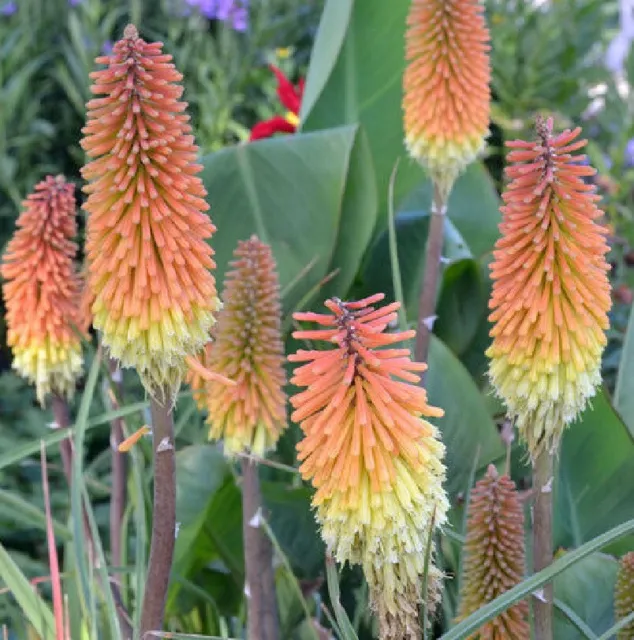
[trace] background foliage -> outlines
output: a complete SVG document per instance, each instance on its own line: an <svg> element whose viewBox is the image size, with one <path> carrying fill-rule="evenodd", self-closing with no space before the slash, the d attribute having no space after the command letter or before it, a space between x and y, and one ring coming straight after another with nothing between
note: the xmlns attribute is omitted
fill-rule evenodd
<svg viewBox="0 0 634 640"><path fill-rule="evenodd" d="M256 233L273 247L281 279L288 352L296 348L290 335L292 310L318 308L325 296L359 297L383 290L391 301L396 295L393 267L398 259L407 324L415 324L431 194L429 181L404 154L400 106L404 24L409 0L252 0L249 31L243 34L170 0L155 3L48 0L20 0L15 13L0 18L0 247L12 233L21 200L44 174L63 172L78 183L83 156L78 146L93 59L133 20L147 38L163 40L184 78L214 221L219 283L237 241ZM431 403L446 409L439 423L447 447L448 489L452 503L451 524L440 541L442 566L450 578L459 576L465 502L472 484L489 463L504 466L503 412L486 382L488 266L498 231L504 140L527 135L536 112L553 112L560 126L583 125L610 225L615 303L604 365L604 386L583 418L566 432L556 477L556 546L562 551L576 548L629 519L634 511L634 327L627 325L632 298L634 158L629 142L634 136L634 110L628 80L634 81L634 57L627 60L623 78L615 78L603 67L603 54L618 24L615 0L555 0L537 5L522 1L488 0L487 11L492 34L493 114L487 157L462 175L451 196L445 230L444 265L429 365L428 388ZM56 447L60 434L46 429L51 417L35 406L33 392L10 372L10 355L2 348L0 384L0 621L15 639L30 637L22 609L43 607L19 576L36 579L43 599L50 596L38 441L47 441L52 504L74 637L109 638L107 598L82 593L82 576L91 581L90 568L77 558L69 500ZM235 468L225 461L219 448L206 442L204 419L184 388L176 410L179 533L168 604L170 630L235 638L244 634L244 567L241 530L241 494ZM298 479L294 449L300 430L292 424L272 457L277 467L262 466L264 496L276 549L276 577L284 638L315 638L314 620L327 629L334 604L325 585L324 552L310 509L311 490ZM110 410L93 346L87 345L87 370L76 404L75 442L86 442L77 485L87 491L107 557ZM557 638L577 638L576 615L597 635L613 625L612 588L617 557L634 547L632 535L587 558L556 578ZM149 443L143 441L130 453L129 502L124 532L127 560L121 568L124 599L132 610L142 588L148 543L151 471ZM299 133L244 145L253 122L280 112L267 62L275 60L293 77L307 75ZM341 576L341 600L360 639L374 637L360 571L345 569ZM124 416L130 433L148 420L146 403L135 375L126 371ZM449 631L457 608L457 578L448 580L436 632ZM521 489L530 481L523 449L511 443L512 474ZM275 50L292 46L290 58ZM394 211L394 235L390 234L390 211ZM601 583L601 597L588 596Z"/></svg>

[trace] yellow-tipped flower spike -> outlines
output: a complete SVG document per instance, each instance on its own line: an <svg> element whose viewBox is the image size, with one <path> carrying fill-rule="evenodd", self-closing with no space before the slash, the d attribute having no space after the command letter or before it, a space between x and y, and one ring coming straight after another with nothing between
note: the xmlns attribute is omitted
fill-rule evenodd
<svg viewBox="0 0 634 640"><path fill-rule="evenodd" d="M631 552L622 557L619 566L615 588L615 612L617 621L621 620L634 613L634 552ZM618 640L634 640L634 620L627 625L627 626L620 630L617 636Z"/></svg>
<svg viewBox="0 0 634 640"><path fill-rule="evenodd" d="M487 136L490 112L490 88L489 35L483 14L484 8L481 0L412 0L407 22L406 43L407 68L404 75L404 120L405 142L410 155L424 166L446 199L456 177L482 150Z"/></svg>
<svg viewBox="0 0 634 640"><path fill-rule="evenodd" d="M239 242L230 270L226 275L223 294L223 307L213 332L214 340L204 355L204 366L234 381L235 385L229 388L221 382L204 379L204 371L193 370L190 379L195 390L199 390L199 403L207 407L210 439L224 439L224 450L229 456L247 451L261 457L275 445L286 424L286 397L283 389L286 383L284 367L284 350L281 335L281 310L279 286L275 263L270 247L253 235L250 240Z"/></svg>
<svg viewBox="0 0 634 640"><path fill-rule="evenodd" d="M325 328L294 332L295 339L328 341L334 349L302 351L288 357L291 362L305 363L295 369L292 385L307 388L290 399L294 409L292 420L300 424L305 436L297 446L302 478L311 480L317 490L313 502L326 544L339 563L361 564L369 586L372 605L378 615L382 639L419 638L418 605L421 597L426 548L431 528L444 523L448 504L442 485L445 477L444 450L437 428L423 418L443 416L443 410L428 405L426 391L417 384L419 376L414 373L426 370L426 364L411 361L409 349L388 347L413 337L415 332L385 333L387 326L397 318L398 302L376 309L372 305L382 300L384 295L379 294L356 302L344 302L335 298L325 302L331 314L297 313L293 317L299 321L315 322ZM441 574L432 562L429 569L430 605L432 609L438 596Z"/></svg>
<svg viewBox="0 0 634 640"><path fill-rule="evenodd" d="M96 62L108 67L93 73L93 93L104 96L88 102L88 119L81 144L92 161L81 171L87 182L87 249L89 285L93 293L93 324L102 334L102 342L124 367L135 367L150 395L165 389L173 397L186 370L186 357L200 351L209 338L209 332L220 304L211 270L215 266L208 241L215 229L207 214L206 192L198 174L202 168L196 161L197 150L181 97L180 75L171 62L171 56L162 53L162 43L145 43L133 25L127 25L123 39L114 45L112 55L97 58Z"/></svg>
<svg viewBox="0 0 634 640"><path fill-rule="evenodd" d="M606 239L607 229L598 222L603 213L595 204L600 198L582 178L594 175L595 170L581 163L586 156L573 153L587 144L585 140L576 140L580 128L553 135L552 120L539 119L536 140L532 142L516 141L508 143L512 150L508 155L506 174L511 180L503 194L501 237L497 242L491 272L494 283L490 303L493 341L487 353L490 359L489 376L498 394L506 403L509 415L516 418L520 434L527 445L533 461L545 449L552 452L557 449L563 430L584 408L600 382L601 353L606 343L607 315L611 305Z"/></svg>
<svg viewBox="0 0 634 640"><path fill-rule="evenodd" d="M463 551L463 572L458 620L464 619L521 582L524 576L525 564L524 512L513 482L507 475L499 476L494 466L490 465L484 478L479 481L472 491L468 510L467 533ZM530 640L530 627L528 623L528 603L523 601L504 612L480 628L476 634L469 636L474 640Z"/></svg>
<svg viewBox="0 0 634 640"><path fill-rule="evenodd" d="M35 385L38 400L43 406L47 392L69 397L74 393L76 380L82 371L79 301L81 285L74 262L78 246L72 241L76 234L76 205L73 185L66 182L63 176L49 177L35 186L35 190L23 203L24 210L18 219L15 235L8 245L3 261L1 272L4 279L3 294L7 310L8 343L13 353L13 367L24 377Z"/></svg>

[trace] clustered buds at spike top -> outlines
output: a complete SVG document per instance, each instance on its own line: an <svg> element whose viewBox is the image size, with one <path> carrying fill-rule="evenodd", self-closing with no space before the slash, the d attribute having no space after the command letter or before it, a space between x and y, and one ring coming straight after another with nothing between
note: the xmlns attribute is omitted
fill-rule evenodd
<svg viewBox="0 0 634 640"><path fill-rule="evenodd" d="M95 297L92 307L94 327L102 332L102 342L124 367L136 367L148 392L154 395L166 387L173 397L186 370L185 358L200 351L209 338L209 332L220 304L211 270L215 266L208 241L215 229L207 214L206 192L198 174L202 168L196 161L197 150L185 110L186 103L180 101L182 76L175 69L170 56L162 53L162 43L148 43L140 38L134 25L128 25L110 55L95 59L108 67L91 74L93 93L104 96L88 102L88 119L81 145L92 160L81 172L89 183L83 190L89 195L84 207L88 214L86 246L89 272L89 285Z"/></svg>
<svg viewBox="0 0 634 640"><path fill-rule="evenodd" d="M74 194L74 185L66 182L63 176L49 177L39 183L23 203L24 210L18 219L15 235L8 245L3 261L1 272L4 279L3 293L7 311L8 343L13 353L13 367L24 377L36 386L37 398L43 406L46 393L54 393L68 397L73 394L76 380L82 370L79 310L80 282L74 262L77 246L72 240L76 234L76 204Z"/></svg>
<svg viewBox="0 0 634 640"><path fill-rule="evenodd" d="M508 143L511 148L505 173L512 180L503 193L501 236L496 245L490 274L494 282L490 303L493 341L487 353L490 359L489 376L498 394L505 402L510 416L516 418L519 431L534 460L544 450L553 451L557 449L564 427L580 413L600 382L600 366L611 303L608 276L606 228L597 221L604 214L595 204L600 198L582 178L594 175L595 170L581 163L586 156L572 154L587 144L585 140L575 140L580 132L579 128L552 135L552 120L538 119L537 140L532 142L516 141Z"/></svg>
<svg viewBox="0 0 634 640"><path fill-rule="evenodd" d="M286 425L286 397L283 389L286 383L284 367L284 350L281 334L281 308L279 286L275 262L270 247L253 235L249 240L239 242L224 283L223 306L213 331L214 341L203 354L203 366L231 379L236 384L228 388L222 381L206 380L193 369L188 377L200 405L207 407L210 439L224 439L224 450L229 456L247 451L259 456L273 448Z"/></svg>
<svg viewBox="0 0 634 640"><path fill-rule="evenodd" d="M378 615L382 638L419 638L417 609L421 594L427 543L432 526L444 524L448 505L442 485L445 477L444 450L437 429L423 418L443 416L443 410L428 405L426 391L417 384L420 378L414 373L426 370L426 364L412 362L407 348L382 348L412 338L416 332L384 333L387 326L397 318L398 302L377 308L371 306L385 298L382 293L356 302L344 302L335 298L325 302L330 314L294 313L295 320L318 323L324 329L297 331L292 335L297 339L324 340L334 344L335 349L300 351L289 357L290 362L305 363L295 369L291 384L307 388L290 399L294 409L292 420L300 424L305 436L297 447L301 474L317 489L313 502L326 544L338 561L361 564L369 586L373 606ZM437 598L441 578L439 570L430 563L429 580L432 601Z"/></svg>
<svg viewBox="0 0 634 640"><path fill-rule="evenodd" d="M631 552L622 557L617 575L614 598L615 602L615 612L617 621L621 620L634 613L634 552ZM625 627L619 631L617 636L618 640L632 640L634 637L634 620Z"/></svg>
<svg viewBox="0 0 634 640"><path fill-rule="evenodd" d="M525 567L524 515L523 508L514 484L507 475L499 476L494 466L490 465L485 476L478 482L471 493L468 511L467 532L464 548L463 573L458 620L464 619L519 583L523 580ZM530 640L527 601L522 601L485 624L471 638L475 640Z"/></svg>
<svg viewBox="0 0 634 640"><path fill-rule="evenodd" d="M490 109L490 88L489 35L483 14L484 8L480 0L412 0L407 22L406 43L406 57L408 64L404 76L404 97L403 101L405 142L410 155L424 166L446 199L456 177L482 151L488 132Z"/></svg>

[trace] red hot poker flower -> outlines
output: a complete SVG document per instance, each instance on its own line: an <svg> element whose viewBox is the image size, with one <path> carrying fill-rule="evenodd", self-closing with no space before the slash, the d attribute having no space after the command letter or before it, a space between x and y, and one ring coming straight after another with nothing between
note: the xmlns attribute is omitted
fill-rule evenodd
<svg viewBox="0 0 634 640"><path fill-rule="evenodd" d="M334 349L299 351L288 358L291 362L304 363L295 370L291 384L307 388L290 399L294 409L292 419L300 425L306 437L297 445L303 478L311 480L317 490L313 500L324 539L338 561L361 564L370 588L372 604L378 614L383 639L419 638L418 607L425 561L425 548L431 527L443 524L448 504L442 484L445 475L444 448L436 428L424 418L443 416L443 410L428 405L426 391L417 384L426 365L411 361L409 350L390 346L413 337L414 332L385 333L388 324L396 319L399 302L377 308L370 306L385 298L382 293L363 300L348 303L335 298L324 303L331 314L295 313L295 320L319 323L321 329L294 332L295 339L327 341L334 345ZM431 605L435 599L441 573L432 565L429 572Z"/></svg>
<svg viewBox="0 0 634 640"><path fill-rule="evenodd" d="M215 266L208 241L215 229L207 214L206 191L198 174L203 167L196 163L197 149L185 111L187 104L179 100L182 94L181 77L168 55L162 54L162 43L145 43L133 25L126 26L123 39L115 44L112 55L96 59L108 67L93 73L92 91L103 96L90 101L82 146L93 160L83 168L88 198L84 206L89 215L86 242L94 327L102 333L103 343L123 366L135 367L151 395L165 389L173 397L186 370L186 359L201 350L208 339L220 303L211 271Z"/></svg>
<svg viewBox="0 0 634 640"><path fill-rule="evenodd" d="M81 342L78 333L81 324L79 306L81 284L74 262L77 246L73 241L76 231L76 205L73 185L66 182L63 176L48 176L23 203L25 209L17 221L18 228L6 251L2 266L2 275L6 281L2 288L7 309L8 343L14 355L13 368L35 385L38 399L42 405L46 394L51 392L66 396L72 395L76 379L82 371Z"/></svg>

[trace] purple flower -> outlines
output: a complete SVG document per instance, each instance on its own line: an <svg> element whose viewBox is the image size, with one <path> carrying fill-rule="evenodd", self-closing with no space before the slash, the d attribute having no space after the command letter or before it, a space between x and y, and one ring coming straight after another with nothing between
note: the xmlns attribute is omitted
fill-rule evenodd
<svg viewBox="0 0 634 640"><path fill-rule="evenodd" d="M17 4L13 1L9 1L3 5L0 9L0 15L7 16L13 15L17 10Z"/></svg>
<svg viewBox="0 0 634 640"><path fill-rule="evenodd" d="M68 0L70 6L74 7L81 3L83 1L81 0Z"/></svg>
<svg viewBox="0 0 634 640"><path fill-rule="evenodd" d="M191 7L196 7L201 14L208 19L216 19L225 22L230 22L233 28L237 31L245 31L248 26L248 0L185 0L187 5Z"/></svg>
<svg viewBox="0 0 634 640"><path fill-rule="evenodd" d="M101 51L102 55L110 56L112 53L113 48L113 44L111 40L106 40L102 46Z"/></svg>

